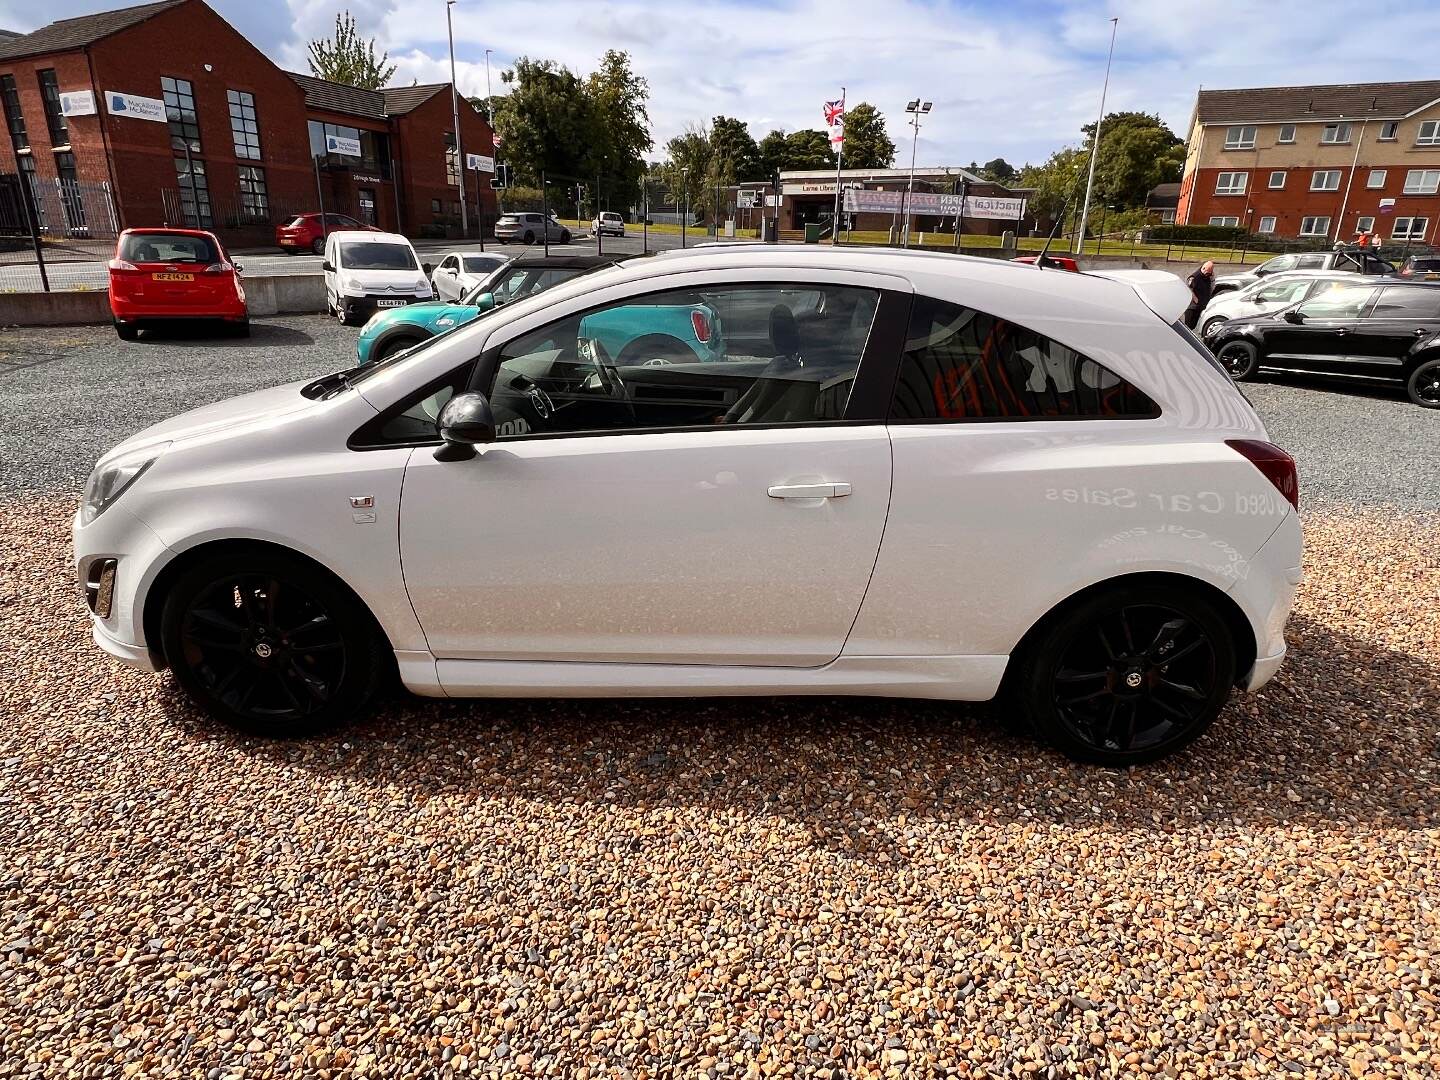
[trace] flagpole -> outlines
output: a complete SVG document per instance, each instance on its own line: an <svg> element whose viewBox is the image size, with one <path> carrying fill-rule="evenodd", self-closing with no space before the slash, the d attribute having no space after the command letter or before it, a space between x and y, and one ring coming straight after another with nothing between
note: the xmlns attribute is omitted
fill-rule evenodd
<svg viewBox="0 0 1440 1080"><path fill-rule="evenodd" d="M841 177L843 158L844 134L843 136L847 89L842 85L841 114L841 141L836 145L837 155L837 168L835 186L835 209L832 221L832 247L839 243L842 198Z"/></svg>

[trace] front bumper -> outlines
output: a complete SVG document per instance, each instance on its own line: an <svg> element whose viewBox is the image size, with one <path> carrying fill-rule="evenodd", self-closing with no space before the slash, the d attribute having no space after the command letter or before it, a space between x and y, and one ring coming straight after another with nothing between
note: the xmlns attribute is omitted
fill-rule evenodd
<svg viewBox="0 0 1440 1080"><path fill-rule="evenodd" d="M94 640L103 650L132 667L152 671L162 668L158 642L150 642L145 639L144 604L148 588L175 553L143 522L117 502L88 524L82 526L78 510L72 524L74 566L80 593L85 594L93 565L103 560L114 560L113 585L109 598L109 616L103 617L89 612Z"/></svg>
<svg viewBox="0 0 1440 1080"><path fill-rule="evenodd" d="M434 298L432 293L423 296L396 294L369 294L361 296L341 295L336 301L347 317L353 319L368 318L378 310L392 310L397 307L430 301ZM382 308L381 301L386 302Z"/></svg>

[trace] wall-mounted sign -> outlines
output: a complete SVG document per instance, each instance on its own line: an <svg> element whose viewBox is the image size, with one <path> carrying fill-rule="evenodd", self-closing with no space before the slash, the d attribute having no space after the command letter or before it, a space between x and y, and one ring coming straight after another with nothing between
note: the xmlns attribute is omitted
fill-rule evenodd
<svg viewBox="0 0 1440 1080"><path fill-rule="evenodd" d="M363 183L380 183L384 181L379 176L364 175L352 172L351 177L353 181Z"/></svg>
<svg viewBox="0 0 1440 1080"><path fill-rule="evenodd" d="M467 154L466 157L467 168L482 172L495 173L495 161L492 156L488 156L476 154Z"/></svg>
<svg viewBox="0 0 1440 1080"><path fill-rule="evenodd" d="M822 182L788 182L782 184L782 193L786 195L817 194L825 194L834 195L836 188L834 180ZM860 189L864 185L858 181L846 181L841 185L845 189Z"/></svg>
<svg viewBox="0 0 1440 1080"><path fill-rule="evenodd" d="M756 207L762 192L751 190L741 190L737 192L737 207L748 209Z"/></svg>
<svg viewBox="0 0 1440 1080"><path fill-rule="evenodd" d="M60 99L62 115L69 117L95 115L97 111L96 103L93 91L89 90L63 92L59 95Z"/></svg>
<svg viewBox="0 0 1440 1080"><path fill-rule="evenodd" d="M1379 205L1380 213L1385 214L1392 213L1396 203L1396 199L1392 198L1385 198L1380 200Z"/></svg>
<svg viewBox="0 0 1440 1080"><path fill-rule="evenodd" d="M165 105L162 99L158 99L133 95L112 91L104 92L108 112L115 115L156 122L166 122L167 118Z"/></svg>
<svg viewBox="0 0 1440 1080"><path fill-rule="evenodd" d="M356 157L361 157L361 145L358 139L353 139L336 135L326 135L326 147L328 153Z"/></svg>
<svg viewBox="0 0 1440 1080"><path fill-rule="evenodd" d="M1027 201L1022 198L1003 198L971 196L965 198L952 194L915 193L908 198L905 191L859 191L851 189L844 193L844 210L852 212L900 213L908 206L909 212L918 215L951 216L963 213L966 217L1015 221L1024 215Z"/></svg>

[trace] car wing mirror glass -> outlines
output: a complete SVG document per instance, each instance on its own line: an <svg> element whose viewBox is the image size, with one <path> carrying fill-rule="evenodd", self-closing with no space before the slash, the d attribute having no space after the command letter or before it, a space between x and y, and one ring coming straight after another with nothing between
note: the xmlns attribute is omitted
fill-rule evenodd
<svg viewBox="0 0 1440 1080"><path fill-rule="evenodd" d="M472 304L481 311L486 311L496 306L497 301L494 292L485 292L476 297Z"/></svg>
<svg viewBox="0 0 1440 1080"><path fill-rule="evenodd" d="M1304 314L1297 310L1289 310L1284 313L1283 317L1285 321L1294 324L1300 324L1304 322L1305 318Z"/></svg>
<svg viewBox="0 0 1440 1080"><path fill-rule="evenodd" d="M333 272L335 268L333 263L328 260L322 261L322 270L326 272Z"/></svg>
<svg viewBox="0 0 1440 1080"><path fill-rule="evenodd" d="M475 456L475 446L494 442L496 437L493 413L487 396L477 391L470 391L454 395L442 408L435 423L443 444L434 452L435 459L442 461L459 461Z"/></svg>

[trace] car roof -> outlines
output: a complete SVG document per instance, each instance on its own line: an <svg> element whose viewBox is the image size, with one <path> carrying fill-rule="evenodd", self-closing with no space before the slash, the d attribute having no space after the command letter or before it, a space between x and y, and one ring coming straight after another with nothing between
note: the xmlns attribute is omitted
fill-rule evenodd
<svg viewBox="0 0 1440 1080"><path fill-rule="evenodd" d="M123 230L122 235L185 235L215 239L214 233L206 230L183 227L136 227Z"/></svg>
<svg viewBox="0 0 1440 1080"><path fill-rule="evenodd" d="M372 243L381 243L386 242L411 246L409 239L402 235L395 233L371 231L367 230L331 230L327 235L331 237L350 238L357 239Z"/></svg>
<svg viewBox="0 0 1440 1080"><path fill-rule="evenodd" d="M509 267L522 268L549 267L559 269L590 269L602 266L615 265L632 257L625 255L563 255L522 254L510 260Z"/></svg>

